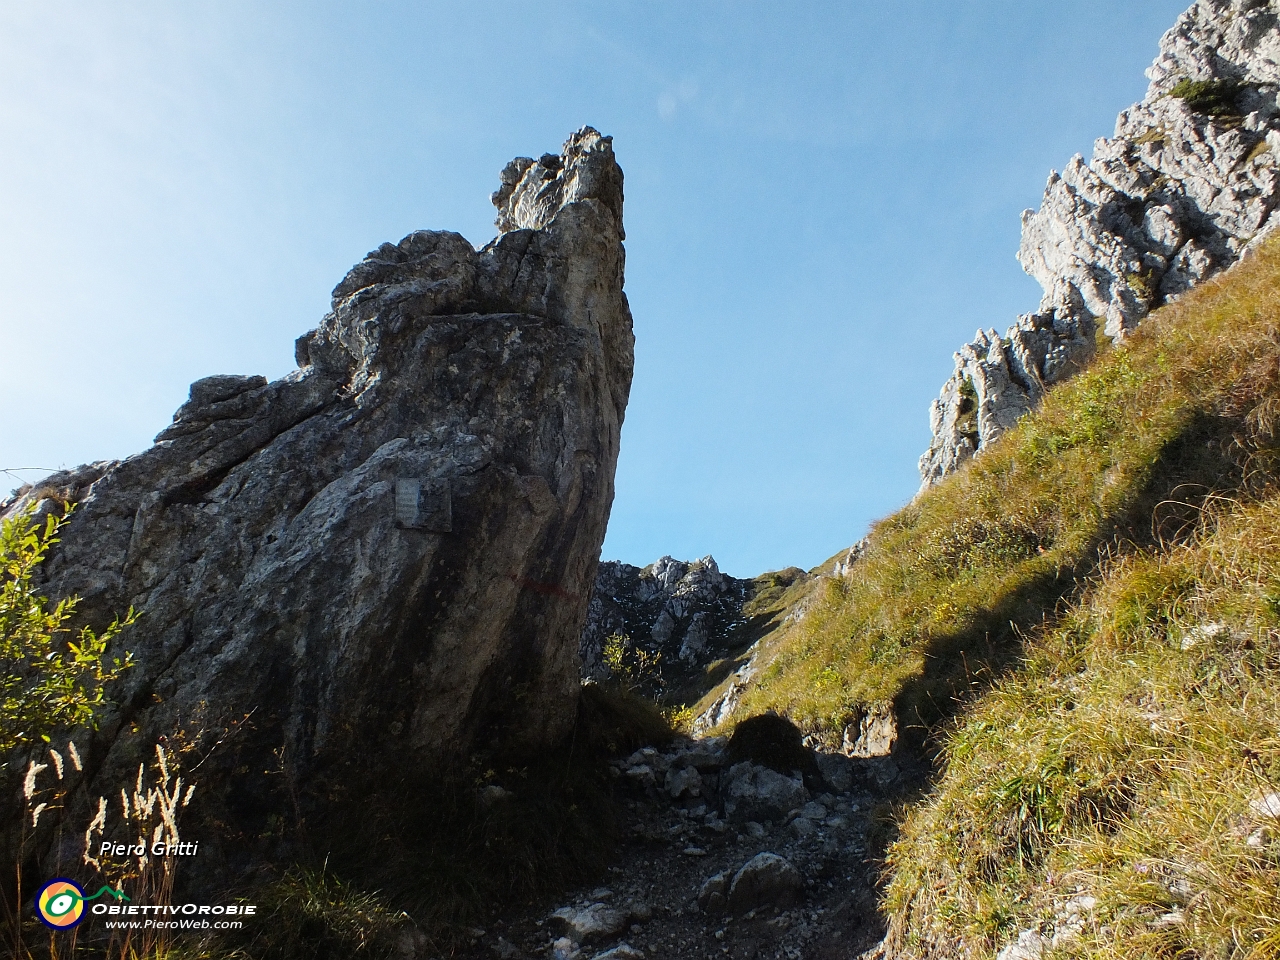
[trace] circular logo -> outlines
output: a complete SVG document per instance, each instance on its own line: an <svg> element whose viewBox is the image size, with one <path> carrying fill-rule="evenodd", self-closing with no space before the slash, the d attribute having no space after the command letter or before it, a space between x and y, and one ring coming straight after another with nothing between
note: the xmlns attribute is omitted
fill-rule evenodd
<svg viewBox="0 0 1280 960"><path fill-rule="evenodd" d="M77 925L83 918L85 910L85 897L83 889L73 881L63 878L56 878L43 885L37 894L35 901L36 910L39 917L46 925L54 929L69 929Z"/></svg>

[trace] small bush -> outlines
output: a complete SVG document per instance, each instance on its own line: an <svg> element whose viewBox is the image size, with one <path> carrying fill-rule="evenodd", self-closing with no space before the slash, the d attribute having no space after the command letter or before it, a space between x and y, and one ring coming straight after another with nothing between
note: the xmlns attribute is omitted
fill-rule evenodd
<svg viewBox="0 0 1280 960"><path fill-rule="evenodd" d="M960 401L956 429L963 436L968 438L976 447L979 441L979 407L977 391L972 379L964 376L960 386Z"/></svg>
<svg viewBox="0 0 1280 960"><path fill-rule="evenodd" d="M633 642L628 635L615 633L606 638L602 651L602 661L609 671L610 679L630 692L658 701L662 699L667 688L663 672L661 651L650 651Z"/></svg>
<svg viewBox="0 0 1280 960"><path fill-rule="evenodd" d="M1210 116L1221 117L1240 116L1236 101L1245 85L1241 81L1233 79L1205 80L1194 81L1184 77L1169 91L1169 96L1183 100L1193 110Z"/></svg>
<svg viewBox="0 0 1280 960"><path fill-rule="evenodd" d="M318 869L296 868L287 872L281 880L265 888L259 904L259 916L243 944L232 956L255 960L380 960L393 954L399 936L411 926L408 916L389 907L381 894L362 890L336 876L323 863Z"/></svg>
<svg viewBox="0 0 1280 960"><path fill-rule="evenodd" d="M37 592L32 580L70 514L48 517L42 528L35 522L33 506L0 523L0 758L6 758L16 748L49 739L55 729L88 723L105 698L104 687L131 665L128 654L107 664L104 659L109 644L139 616L132 608L99 635L85 625L69 639L70 629L66 625L75 613L79 598L66 598L49 609L47 600Z"/></svg>
<svg viewBox="0 0 1280 960"><path fill-rule="evenodd" d="M613 756L630 753L644 746L668 744L673 737L672 723L667 713L651 700L627 690L604 684L589 683L583 686L579 702L576 738L591 756Z"/></svg>

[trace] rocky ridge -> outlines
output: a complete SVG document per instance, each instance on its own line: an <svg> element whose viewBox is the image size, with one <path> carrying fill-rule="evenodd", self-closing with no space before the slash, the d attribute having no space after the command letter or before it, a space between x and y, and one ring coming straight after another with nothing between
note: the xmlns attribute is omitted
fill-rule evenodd
<svg viewBox="0 0 1280 960"><path fill-rule="evenodd" d="M818 582L826 576L848 576L862 547L858 545L811 572L788 568L745 580L723 574L711 555L690 563L665 556L644 569L615 561L601 561L580 645L584 681L622 680L648 696L697 707L690 731L700 735L712 730L730 717L755 673L755 661L770 637L805 618ZM615 676L603 653L610 637L622 637L629 676ZM634 676L636 656L644 658L643 676Z"/></svg>
<svg viewBox="0 0 1280 960"><path fill-rule="evenodd" d="M201 864L240 864L269 821L352 792L354 785L451 762L483 737L526 749L550 743L570 730L579 694L577 648L612 500L620 431L632 375L632 323L623 285L622 175L608 138L584 126L556 153L510 163L493 198L500 235L479 251L457 233L422 230L372 252L335 287L331 312L296 344L298 370L286 377L218 376L200 380L151 449L122 461L97 463L55 475L0 506L6 516L33 505L39 514L78 504L42 572L47 596L82 596L80 614L99 627L132 605L144 618L119 639L137 661L90 741L81 740L90 793L116 797L157 741L183 730L190 762L200 764L198 812L220 824L202 846Z"/></svg>
<svg viewBox="0 0 1280 960"><path fill-rule="evenodd" d="M1151 82L1143 100L1119 114L1113 138L1097 140L1089 163L1077 154L1061 173L1050 174L1040 210L1024 212L1019 261L1045 292L1037 312L1021 316L1003 335L982 330L955 354L955 371L930 408L932 443L919 462L925 488L955 470L1035 406L1048 388L1077 372L1094 354L1099 331L1119 343L1152 310L1237 261L1255 240L1275 227L1280 185L1280 10L1274 0L1200 0L1184 13L1160 41L1159 55L1146 73Z"/></svg>
<svg viewBox="0 0 1280 960"><path fill-rule="evenodd" d="M724 575L711 555L690 563L665 556L648 567L640 568L616 561L602 561L599 567L580 644L583 678L601 680L608 677L608 668L601 657L606 641L612 635L624 635L651 653L662 653L664 663L698 667L729 650L733 628L740 624L743 606L749 596L751 582Z"/></svg>

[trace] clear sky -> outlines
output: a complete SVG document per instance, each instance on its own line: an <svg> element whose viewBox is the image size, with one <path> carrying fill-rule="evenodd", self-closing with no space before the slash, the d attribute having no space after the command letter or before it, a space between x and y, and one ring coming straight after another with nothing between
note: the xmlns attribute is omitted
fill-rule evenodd
<svg viewBox="0 0 1280 960"><path fill-rule="evenodd" d="M190 381L215 373L284 374L293 367L293 341L324 315L331 289L368 250L420 228L457 230L479 246L494 235L489 197L508 158L555 151L573 129L588 123L611 135L626 175L627 289L635 318L636 368L604 557L643 565L666 553L686 559L711 553L735 576L820 563L911 498L919 483L915 462L928 443L927 406L951 371L953 353L979 326L1003 329L1041 296L1015 262L1021 209L1038 206L1047 173L1113 130L1116 113L1142 96L1158 40L1190 0L917 0L913 2L366 2L85 2L0 0L0 469L67 466L140 452L183 401Z"/></svg>

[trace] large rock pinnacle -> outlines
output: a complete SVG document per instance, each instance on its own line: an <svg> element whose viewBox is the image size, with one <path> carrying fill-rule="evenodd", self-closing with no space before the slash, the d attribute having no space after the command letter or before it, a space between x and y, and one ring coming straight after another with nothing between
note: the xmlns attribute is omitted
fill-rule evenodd
<svg viewBox="0 0 1280 960"><path fill-rule="evenodd" d="M297 343L298 371L270 384L260 377L224 376L201 379L151 449L119 462L104 462L56 475L1 509L11 512L35 498L62 498L79 504L44 572L49 597L83 596L82 614L98 626L133 604L144 617L119 640L137 659L87 749L95 788L111 797L157 739L182 728L195 736L203 796L236 831L252 832L284 793L274 767L305 799L325 782L446 763L495 738L510 746L544 746L570 729L579 688L578 646L611 504L620 433L632 375L632 320L623 288L622 176L608 138L585 126L556 155L508 164L494 198L501 235L478 252L458 233L422 231L371 252L334 289L331 313Z"/></svg>
<svg viewBox="0 0 1280 960"><path fill-rule="evenodd" d="M919 462L925 487L954 471L1038 404L1046 389L1072 375L1094 354L1098 332L1120 342L1150 311L1237 261L1250 243L1280 223L1274 211L1280 202L1280 20L1275 0L1199 0L1163 36L1158 57L1146 73L1151 82L1144 100L1119 114L1114 138L1097 140L1091 162L1077 156L1049 178L1041 208L1024 212L1019 261L1045 292L1037 313L1021 316L1001 337L993 330L981 331L955 354L955 372L931 407L931 446Z"/></svg>

